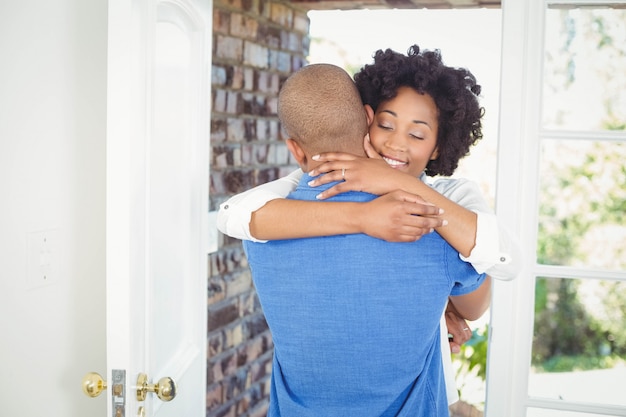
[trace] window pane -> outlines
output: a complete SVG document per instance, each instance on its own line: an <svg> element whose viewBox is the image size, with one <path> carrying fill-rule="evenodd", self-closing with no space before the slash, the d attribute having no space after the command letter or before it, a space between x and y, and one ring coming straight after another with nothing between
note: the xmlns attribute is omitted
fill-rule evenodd
<svg viewBox="0 0 626 417"><path fill-rule="evenodd" d="M543 100L543 127L550 129L581 130L626 130L626 97L623 93L626 89L626 79L623 75L626 70L626 9L565 7L556 5L546 11L546 20Z"/></svg>
<svg viewBox="0 0 626 417"><path fill-rule="evenodd" d="M528 393L533 397L556 399L572 402L582 402L626 406L624 391L626 384L626 282L606 280L551 278L538 278L536 284L535 317L532 353L532 366L530 371Z"/></svg>
<svg viewBox="0 0 626 417"><path fill-rule="evenodd" d="M541 264L596 268L614 270L626 270L626 224L624 216L626 206L626 143L610 142L551 140L543 140L541 154L537 261Z"/></svg>
<svg viewBox="0 0 626 417"><path fill-rule="evenodd" d="M580 412L576 412L560 410L556 410L535 408L528 408L526 415L526 417L611 417L610 415L602 414L593 414Z"/></svg>

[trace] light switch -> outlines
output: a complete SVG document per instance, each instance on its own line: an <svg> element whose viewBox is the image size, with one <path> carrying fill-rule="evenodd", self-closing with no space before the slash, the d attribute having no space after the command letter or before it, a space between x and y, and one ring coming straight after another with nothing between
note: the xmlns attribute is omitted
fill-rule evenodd
<svg viewBox="0 0 626 417"><path fill-rule="evenodd" d="M48 230L32 232L28 234L28 259L27 288L33 288L54 283L58 279L59 255L59 232L56 228Z"/></svg>

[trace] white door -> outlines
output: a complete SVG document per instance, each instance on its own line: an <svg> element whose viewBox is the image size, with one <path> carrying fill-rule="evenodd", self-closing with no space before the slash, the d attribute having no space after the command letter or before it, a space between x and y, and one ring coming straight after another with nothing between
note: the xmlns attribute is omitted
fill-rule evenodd
<svg viewBox="0 0 626 417"><path fill-rule="evenodd" d="M109 0L107 154L107 391L107 416L201 416L205 415L206 355L206 289L208 190L208 162L212 5L211 0ZM137 380L145 374L145 387Z"/></svg>

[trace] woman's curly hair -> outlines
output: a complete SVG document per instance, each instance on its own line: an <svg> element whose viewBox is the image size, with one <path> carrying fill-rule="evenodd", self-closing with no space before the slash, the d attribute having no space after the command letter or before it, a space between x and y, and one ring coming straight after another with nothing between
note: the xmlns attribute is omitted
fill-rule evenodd
<svg viewBox="0 0 626 417"><path fill-rule="evenodd" d="M481 89L472 73L466 69L449 67L443 64L439 50L431 51L427 50L421 51L418 45L414 45L409 48L407 55L400 54L390 49L377 51L374 56L374 63L366 65L354 75L354 79L364 104L368 104L376 111L380 103L395 97L399 88L405 86L411 87L420 93L429 95L433 98L438 110L438 132L437 143L439 154L438 158L429 162L425 171L428 176L441 175L448 176L453 174L460 159L468 154L470 147L483 137L481 119L485 111L479 104L478 99Z"/></svg>

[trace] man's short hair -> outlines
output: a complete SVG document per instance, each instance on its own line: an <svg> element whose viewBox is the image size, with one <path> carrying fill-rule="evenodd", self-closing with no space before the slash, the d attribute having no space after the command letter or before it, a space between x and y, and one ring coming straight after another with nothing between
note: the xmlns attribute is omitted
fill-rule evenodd
<svg viewBox="0 0 626 417"><path fill-rule="evenodd" d="M354 149L356 139L362 139L367 132L367 123L364 109L356 86L346 71L337 66L329 64L309 64L290 76L285 82L279 94L278 113L283 128L288 137L294 140L302 147L310 152L343 151Z"/></svg>

